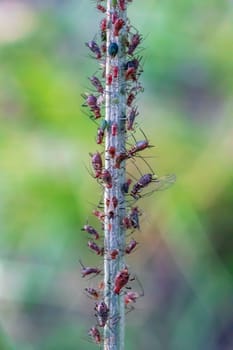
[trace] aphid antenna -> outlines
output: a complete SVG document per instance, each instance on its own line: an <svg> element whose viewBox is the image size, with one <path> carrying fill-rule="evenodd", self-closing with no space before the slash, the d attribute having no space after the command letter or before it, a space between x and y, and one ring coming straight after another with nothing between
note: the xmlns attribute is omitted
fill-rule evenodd
<svg viewBox="0 0 233 350"><path fill-rule="evenodd" d="M150 165L146 160L145 158L147 158L140 155L135 155L134 157L140 158L146 165L152 174L154 174L154 171ZM130 158L131 162L131 164L132 164L139 170L138 166L136 165L136 161L132 158Z"/></svg>

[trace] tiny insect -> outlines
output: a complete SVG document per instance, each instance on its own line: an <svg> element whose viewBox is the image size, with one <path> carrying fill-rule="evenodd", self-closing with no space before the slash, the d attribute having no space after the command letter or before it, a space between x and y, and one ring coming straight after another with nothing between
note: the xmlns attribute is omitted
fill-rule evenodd
<svg viewBox="0 0 233 350"><path fill-rule="evenodd" d="M100 301L102 302L96 303L94 310L95 308L97 320L98 322L98 326L100 327L104 327L106 324L108 320L109 316L109 309L107 305L104 301Z"/></svg>
<svg viewBox="0 0 233 350"><path fill-rule="evenodd" d="M118 0L118 5L121 11L125 11L126 9L126 7L125 0Z"/></svg>
<svg viewBox="0 0 233 350"><path fill-rule="evenodd" d="M113 33L114 36L119 36L119 32L123 27L125 23L125 21L123 19L119 18L115 21Z"/></svg>
<svg viewBox="0 0 233 350"><path fill-rule="evenodd" d="M92 166L95 173L95 178L100 178L103 166L101 154L98 152L97 152L93 154L89 153L91 157Z"/></svg>
<svg viewBox="0 0 233 350"><path fill-rule="evenodd" d="M115 278L114 285L114 293L119 295L123 287L128 283L130 275L126 266L125 268L119 271L118 272Z"/></svg>
<svg viewBox="0 0 233 350"><path fill-rule="evenodd" d="M148 186L149 184L154 183L154 187L150 193L152 193L156 191L164 190L171 186L175 181L176 180L176 176L174 174L161 177L156 176L158 175L147 173L149 174L144 174L134 185L130 193L131 196L136 199L138 199L142 196L140 194L141 190Z"/></svg>
<svg viewBox="0 0 233 350"><path fill-rule="evenodd" d="M133 54L135 50L138 46L140 43L142 39L142 36L138 33L136 33L132 35L130 40L127 53L130 55L134 55Z"/></svg>
<svg viewBox="0 0 233 350"><path fill-rule="evenodd" d="M101 31L106 32L107 28L107 19L105 18L103 18L100 23L100 27Z"/></svg>
<svg viewBox="0 0 233 350"><path fill-rule="evenodd" d="M106 12L106 8L103 6L99 4L97 4L97 9L103 13L105 13Z"/></svg>
<svg viewBox="0 0 233 350"><path fill-rule="evenodd" d="M113 73L113 77L115 80L118 76L119 70L118 66L114 66L112 69Z"/></svg>
<svg viewBox="0 0 233 350"><path fill-rule="evenodd" d="M137 107L132 107L129 114L128 114L126 122L127 126L127 130L130 131L128 130L133 130L133 127L136 116L138 116L139 112L138 114Z"/></svg>
<svg viewBox="0 0 233 350"><path fill-rule="evenodd" d="M103 247L99 247L94 241L88 241L88 244L87 242L88 247L98 255L103 256L104 254L104 249Z"/></svg>
<svg viewBox="0 0 233 350"><path fill-rule="evenodd" d="M101 52L101 51L98 45L95 41L91 40L91 41L85 43L86 45L91 51L92 52L95 54L97 59L100 59L102 57Z"/></svg>
<svg viewBox="0 0 233 350"><path fill-rule="evenodd" d="M82 229L80 230L85 231L90 234L93 235L96 240L99 239L99 233L90 225L84 225Z"/></svg>
<svg viewBox="0 0 233 350"><path fill-rule="evenodd" d="M131 239L127 246L125 248L125 253L128 254L132 254L130 253L134 250L138 243L136 240L132 239Z"/></svg>
<svg viewBox="0 0 233 350"><path fill-rule="evenodd" d="M127 181L126 182L122 184L121 189L123 193L127 194L129 190L129 187L132 182L132 180L131 179L127 179Z"/></svg>
<svg viewBox="0 0 233 350"><path fill-rule="evenodd" d="M105 214L102 212L98 210L93 210L92 213L94 215L101 221L99 222L103 222L105 217Z"/></svg>
<svg viewBox="0 0 233 350"><path fill-rule="evenodd" d="M116 136L118 132L118 127L117 123L113 123L111 126L111 134L112 136Z"/></svg>
<svg viewBox="0 0 233 350"><path fill-rule="evenodd" d="M128 159L129 157L129 156L128 152L122 152L117 154L116 154L114 167L117 169L120 169L120 166L123 161Z"/></svg>
<svg viewBox="0 0 233 350"><path fill-rule="evenodd" d="M112 159L113 157L114 159L116 152L116 148L114 146L110 146L108 149L108 153Z"/></svg>
<svg viewBox="0 0 233 350"><path fill-rule="evenodd" d="M100 344L102 343L102 339L99 331L97 327L96 326L92 326L94 327L91 327L88 333L92 339L92 341L96 343L96 344Z"/></svg>
<svg viewBox="0 0 233 350"><path fill-rule="evenodd" d="M111 258L109 259L114 260L118 257L119 253L119 249L115 249L111 250L108 254L108 258Z"/></svg>
<svg viewBox="0 0 233 350"><path fill-rule="evenodd" d="M111 42L108 48L108 52L111 57L113 58L117 55L118 51L118 44L114 42Z"/></svg>
<svg viewBox="0 0 233 350"><path fill-rule="evenodd" d="M80 264L82 267L81 271L82 277L83 278L92 274L94 274L96 276L101 273L102 270L98 269L100 268L94 267L85 267L81 261L82 260L79 260Z"/></svg>
<svg viewBox="0 0 233 350"><path fill-rule="evenodd" d="M113 80L113 78L112 74L108 74L106 77L106 83L107 85L111 85Z"/></svg>
<svg viewBox="0 0 233 350"><path fill-rule="evenodd" d="M101 93L102 95L104 91L104 89L98 77L94 76L93 76L89 78L90 81L95 88L96 88L97 92Z"/></svg>
<svg viewBox="0 0 233 350"><path fill-rule="evenodd" d="M112 177L110 172L106 169L104 169L101 174L101 178L103 182L106 186L106 188L112 188Z"/></svg>
<svg viewBox="0 0 233 350"><path fill-rule="evenodd" d="M97 131L96 142L98 144L102 144L104 136L104 131L100 126Z"/></svg>
<svg viewBox="0 0 233 350"><path fill-rule="evenodd" d="M131 107L132 104L135 98L136 97L134 93L130 92L132 93L129 93L129 94L126 101L126 105L129 107Z"/></svg>
<svg viewBox="0 0 233 350"><path fill-rule="evenodd" d="M84 289L88 296L93 299L96 300L98 300L100 297L101 296L99 290L98 292L95 288L89 287Z"/></svg>

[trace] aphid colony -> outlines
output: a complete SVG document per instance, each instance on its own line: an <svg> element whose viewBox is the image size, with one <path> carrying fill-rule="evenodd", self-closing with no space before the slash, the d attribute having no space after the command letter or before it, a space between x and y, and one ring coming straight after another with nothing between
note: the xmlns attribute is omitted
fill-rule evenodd
<svg viewBox="0 0 233 350"><path fill-rule="evenodd" d="M143 70L141 64L142 58L139 54L139 46L142 41L142 36L130 23L129 19L124 15L127 5L133 0L111 0L111 8L107 10L106 0L95 0L97 11L104 16L100 21L99 32L94 39L85 43L89 50L91 55L99 64L99 69L93 76L89 77L91 87L89 92L82 93L84 100L83 107L87 108L89 117L97 125L96 138L96 144L103 148L90 154L91 173L105 193L104 200L99 203L92 213L99 222L100 230L87 223L81 229L87 237L87 248L94 254L108 261L116 261L122 257L129 256L137 249L138 243L131 235L140 229L140 217L143 213L136 204L140 198L159 190L165 189L175 181L174 175L159 177L155 174L147 162L142 156L143 151L153 147L143 132L138 126L136 119L139 114L136 104L137 95L144 91L139 79ZM101 282L97 283L97 287L89 286L85 288L85 294L96 302L94 306L95 323L90 329L88 333L94 343L99 344L103 341L103 327L111 327L109 323L111 312L107 294L111 293L117 298L124 297L125 309L129 311L133 308L132 304L136 303L137 299L145 295L142 286L135 274L129 271L129 267L125 264L120 267L112 280L107 282L108 286L106 294L106 279L103 283L103 269L100 263L93 267L85 266L80 259L81 271L81 276L88 279L99 276ZM111 88L115 84L120 88L120 92L124 98L124 113L118 116L113 121L105 117L106 100L112 92ZM109 232L114 231L113 220L118 217L118 224L126 235L126 242L109 250L106 246L102 231L107 228ZM114 194L106 197L106 190L111 191L119 180L118 174L122 169L126 169L124 181L120 185L120 196ZM120 133L124 133L125 144L119 148L114 141ZM136 165L137 158L141 160L148 171L142 173ZM107 135L112 141L104 149L102 145ZM135 163L136 175L128 173L128 165L133 167ZM110 69L106 69L107 55L111 61ZM107 41L107 29L111 30L110 41ZM111 96L112 100L116 105L120 103L118 99ZM114 323L119 321L118 315L114 315ZM142 139L136 140L136 134L142 135ZM108 159L112 166L106 168ZM118 60L118 56L125 59Z"/></svg>

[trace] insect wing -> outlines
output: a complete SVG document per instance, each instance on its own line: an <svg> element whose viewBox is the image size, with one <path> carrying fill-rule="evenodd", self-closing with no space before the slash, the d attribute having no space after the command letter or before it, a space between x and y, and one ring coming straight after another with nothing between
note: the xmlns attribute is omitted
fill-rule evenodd
<svg viewBox="0 0 233 350"><path fill-rule="evenodd" d="M167 189L175 183L176 179L176 175L174 174L170 174L168 175L162 176L157 179L153 180L148 186L148 190L145 192L142 188L141 196L143 197L148 196L154 193L154 192L166 190Z"/></svg>

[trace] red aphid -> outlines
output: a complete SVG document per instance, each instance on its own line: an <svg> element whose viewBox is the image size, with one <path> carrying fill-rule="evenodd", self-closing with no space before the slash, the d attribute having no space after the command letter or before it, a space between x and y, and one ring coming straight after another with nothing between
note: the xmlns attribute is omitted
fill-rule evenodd
<svg viewBox="0 0 233 350"><path fill-rule="evenodd" d="M112 70L113 72L113 78L115 78L115 80L118 76L119 70L118 66L113 66Z"/></svg>
<svg viewBox="0 0 233 350"><path fill-rule="evenodd" d="M95 117L95 119L101 118L101 114L100 109L98 106L93 107L95 108L91 108L91 110L93 113Z"/></svg>
<svg viewBox="0 0 233 350"><path fill-rule="evenodd" d="M111 85L112 83L113 78L112 74L108 74L106 78L106 83L107 85Z"/></svg>
<svg viewBox="0 0 233 350"><path fill-rule="evenodd" d="M134 249L137 245L138 243L136 240L132 239L131 240L125 248L125 252L126 254L130 254Z"/></svg>
<svg viewBox="0 0 233 350"><path fill-rule="evenodd" d="M136 33L132 35L131 40L129 44L128 51L127 53L130 55L132 55L137 47L140 43L142 39L142 36L138 33Z"/></svg>
<svg viewBox="0 0 233 350"><path fill-rule="evenodd" d="M129 275L128 269L126 266L125 268L119 271L118 272L115 278L114 285L114 293L119 295L123 287L128 283L130 274Z"/></svg>
<svg viewBox="0 0 233 350"><path fill-rule="evenodd" d="M102 341L100 333L97 327L95 326L94 326L89 330L88 335L90 335L94 343L95 342L97 344L101 344Z"/></svg>
<svg viewBox="0 0 233 350"><path fill-rule="evenodd" d="M119 253L119 249L115 249L111 250L108 254L108 257L113 260L114 260L118 257Z"/></svg>
<svg viewBox="0 0 233 350"><path fill-rule="evenodd" d="M98 255L103 256L104 252L104 248L103 247L99 247L94 241L88 241L87 246L88 244L88 247Z"/></svg>
<svg viewBox="0 0 233 350"><path fill-rule="evenodd" d="M138 152L145 150L147 148L152 147L154 146L149 145L149 141L147 140L140 140L142 141L137 141L136 143L128 152L130 156L133 156Z"/></svg>
<svg viewBox="0 0 233 350"><path fill-rule="evenodd" d="M98 152L97 152L93 154L90 153L92 165L93 169L95 173L95 178L99 178L101 175L103 165L102 160L101 154Z"/></svg>
<svg viewBox="0 0 233 350"><path fill-rule="evenodd" d="M131 92L128 96L126 102L127 106L130 107L131 107L132 103L135 98L135 94L134 94Z"/></svg>
<svg viewBox="0 0 233 350"><path fill-rule="evenodd" d="M112 136L116 136L118 132L118 127L117 123L113 123L111 126L111 134Z"/></svg>
<svg viewBox="0 0 233 350"><path fill-rule="evenodd" d="M127 1L124 0L118 0L118 5L121 11L122 11L126 10L126 6L125 2Z"/></svg>
<svg viewBox="0 0 233 350"><path fill-rule="evenodd" d="M106 12L106 8L103 6L99 4L97 4L97 9L103 13L105 13Z"/></svg>
<svg viewBox="0 0 233 350"><path fill-rule="evenodd" d="M95 215L102 223L104 221L105 215L103 212L96 210L94 210L92 211L93 215Z"/></svg>
<svg viewBox="0 0 233 350"><path fill-rule="evenodd" d="M129 158L129 154L125 152L121 152L123 153L118 153L115 158L115 163L114 167L118 169L120 169L120 166L122 162L123 161Z"/></svg>
<svg viewBox="0 0 233 350"><path fill-rule="evenodd" d="M95 87L98 92L102 94L104 91L104 89L98 77L94 76L90 77L89 79L94 87ZM95 104L94 107L96 106Z"/></svg>
<svg viewBox="0 0 233 350"><path fill-rule="evenodd" d="M100 23L100 27L101 31L104 31L105 32L107 28L107 19L105 18L103 18Z"/></svg>
<svg viewBox="0 0 233 350"><path fill-rule="evenodd" d="M100 274L102 270L101 270L96 267L86 267L81 263L83 262L79 261L82 267L81 271L82 277L83 278L87 276L92 274L96 275Z"/></svg>
<svg viewBox="0 0 233 350"><path fill-rule="evenodd" d="M89 288L85 288L85 290L88 295L89 296L93 299L98 300L100 297L100 292L98 292L95 288L87 287Z"/></svg>
<svg viewBox="0 0 233 350"><path fill-rule="evenodd" d="M138 293L138 292L131 291L127 291L125 294L124 298L124 302L126 307L130 304L132 303L136 303L136 300L140 297L144 295Z"/></svg>
<svg viewBox="0 0 233 350"><path fill-rule="evenodd" d="M106 186L108 188L112 188L112 177L110 172L106 169L105 169L102 171L101 178Z"/></svg>
<svg viewBox="0 0 233 350"><path fill-rule="evenodd" d="M118 18L115 23L114 26L114 36L118 36L119 35L119 31L121 30L125 23L123 19L119 18Z"/></svg>
<svg viewBox="0 0 233 350"><path fill-rule="evenodd" d="M127 216L123 218L122 221L123 226L125 229L129 229L132 228L132 224L130 218Z"/></svg>
<svg viewBox="0 0 233 350"><path fill-rule="evenodd" d="M116 24L115 23L118 17L118 15L116 11L115 11L111 14L111 18L112 24Z"/></svg>
<svg viewBox="0 0 233 350"><path fill-rule="evenodd" d="M114 159L116 152L116 148L114 146L110 146L108 149L108 153L112 159L113 157Z"/></svg>
<svg viewBox="0 0 233 350"><path fill-rule="evenodd" d="M81 230L85 231L90 234L94 236L96 240L99 239L99 233L90 225L84 225L82 229Z"/></svg>

